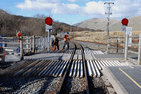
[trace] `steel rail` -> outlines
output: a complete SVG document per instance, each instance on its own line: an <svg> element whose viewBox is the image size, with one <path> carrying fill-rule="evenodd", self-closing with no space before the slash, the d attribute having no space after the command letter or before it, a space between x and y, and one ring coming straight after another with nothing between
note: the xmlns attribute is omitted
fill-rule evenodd
<svg viewBox="0 0 141 94"><path fill-rule="evenodd" d="M72 42L74 44L74 48L72 54L71 55L71 59L70 57L69 62L64 73L64 75L62 79L62 82L61 83L58 91L57 94L62 94L63 91L62 88L64 85L65 80L67 76L67 75L69 72L73 59L76 49L76 45Z"/></svg>
<svg viewBox="0 0 141 94"><path fill-rule="evenodd" d="M82 50L82 60L84 67L85 79L86 84L87 94L90 94L89 88L88 77L87 69L86 65L86 61L84 51L84 47L83 49L82 45L80 45Z"/></svg>

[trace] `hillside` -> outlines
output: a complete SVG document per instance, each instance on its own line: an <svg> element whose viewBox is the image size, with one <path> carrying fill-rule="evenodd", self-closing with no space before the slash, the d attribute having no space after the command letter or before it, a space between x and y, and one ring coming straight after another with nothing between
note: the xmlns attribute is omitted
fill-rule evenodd
<svg viewBox="0 0 141 94"><path fill-rule="evenodd" d="M95 18L93 19L88 19L90 20L83 21L79 23L73 24L76 26L85 28L83 27L86 27L92 29L98 30L99 29L106 31L107 29L107 19L105 18ZM133 31L140 31L141 29L140 25L141 27L141 16L136 16L128 18L129 21L128 26L131 27L132 27ZM122 31L122 25L120 20L112 19L110 19L109 30L112 31Z"/></svg>
<svg viewBox="0 0 141 94"><path fill-rule="evenodd" d="M22 35L28 35L26 36L33 35L43 35L41 36L46 35L47 37L48 33L46 32L45 31L45 24L44 19L38 18L26 17L15 15L13 15L2 10L0 10L0 35L4 35L5 34L7 36L14 36L16 35L16 31L20 30L22 33ZM80 31L84 30L95 31L87 28L83 28L74 26L71 26L65 23L57 22L54 21L52 27L53 25L53 32L51 32L51 34L56 32L60 32L75 31Z"/></svg>

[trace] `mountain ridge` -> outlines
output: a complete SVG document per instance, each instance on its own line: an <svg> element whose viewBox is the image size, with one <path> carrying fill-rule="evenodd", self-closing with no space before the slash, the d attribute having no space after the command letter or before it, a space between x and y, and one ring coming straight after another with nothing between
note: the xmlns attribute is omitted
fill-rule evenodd
<svg viewBox="0 0 141 94"><path fill-rule="evenodd" d="M89 19L75 24L73 25L76 26L84 28L86 27L92 29L96 30L100 29L106 31L107 29L107 19L105 18L91 18L93 19ZM132 30L135 31L141 31L141 26L140 28L141 24L141 16L139 15L131 17L128 18L129 21L128 26L128 27L132 27ZM109 24L109 31L122 31L122 25L121 20L116 20L118 19L111 18Z"/></svg>

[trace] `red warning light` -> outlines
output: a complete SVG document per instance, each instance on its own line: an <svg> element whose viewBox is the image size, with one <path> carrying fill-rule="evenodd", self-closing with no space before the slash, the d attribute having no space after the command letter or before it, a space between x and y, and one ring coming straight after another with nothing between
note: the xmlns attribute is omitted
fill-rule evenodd
<svg viewBox="0 0 141 94"><path fill-rule="evenodd" d="M50 25L52 25L53 21L51 17L47 17L45 20L45 24Z"/></svg>
<svg viewBox="0 0 141 94"><path fill-rule="evenodd" d="M126 18L122 19L121 23L124 25L127 25L129 21L127 20L129 19Z"/></svg>

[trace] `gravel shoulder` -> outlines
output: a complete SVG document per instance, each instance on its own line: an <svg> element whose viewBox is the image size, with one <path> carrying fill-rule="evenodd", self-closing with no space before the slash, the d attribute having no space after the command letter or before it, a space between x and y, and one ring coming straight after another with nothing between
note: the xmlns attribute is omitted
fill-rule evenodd
<svg viewBox="0 0 141 94"><path fill-rule="evenodd" d="M0 93L5 94L5 93L8 94L44 94L46 92L57 91L57 87L59 86L61 78L59 77L56 78L52 77L29 77L31 78L27 77L1 77L0 80L1 81L0 84Z"/></svg>

